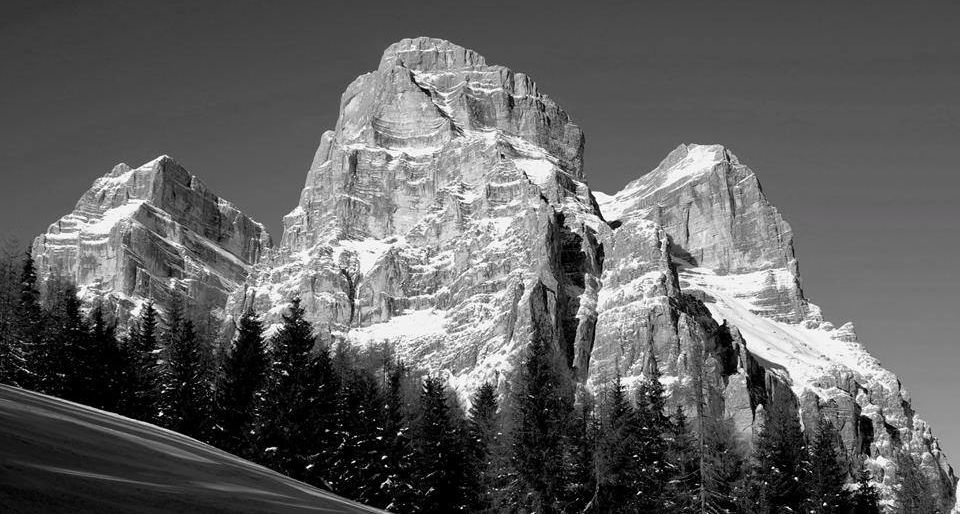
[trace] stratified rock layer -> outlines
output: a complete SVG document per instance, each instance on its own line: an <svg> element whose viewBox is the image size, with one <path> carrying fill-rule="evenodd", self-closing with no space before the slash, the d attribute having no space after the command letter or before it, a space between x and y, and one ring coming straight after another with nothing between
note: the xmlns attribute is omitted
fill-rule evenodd
<svg viewBox="0 0 960 514"><path fill-rule="evenodd" d="M655 169L612 196L596 194L605 219L617 228L602 239L608 255L603 271L590 380L600 382L617 370L628 380L638 378L650 359L659 362L673 398L683 403L699 369L690 365L698 355L707 355L706 375L726 392L710 402L715 410L733 418L738 432L746 441L755 429L757 405L769 405L777 397L798 405L805 427L815 426L820 415L831 421L839 432L851 467L864 459L877 477L886 498L891 499L899 482L896 466L898 452L909 453L918 461L944 511L953 506L956 478L929 427L911 408L909 396L897 378L864 350L850 322L838 328L822 319L820 309L803 297L790 227L766 199L753 172L722 146L680 145ZM708 320L691 308L691 298L709 310ZM731 354L740 355L739 362L730 361Z"/></svg>
<svg viewBox="0 0 960 514"><path fill-rule="evenodd" d="M73 212L61 218L33 242L33 252L40 272L44 277L60 276L74 281L85 297L102 297L113 302L122 321L142 300L151 299L164 305L175 291L200 312L222 311L228 295L244 281L251 266L269 244L269 237L262 225L244 215L229 203L221 199L171 158L163 156L134 169L124 164L117 165L111 172L97 180L78 202Z"/></svg>
<svg viewBox="0 0 960 514"><path fill-rule="evenodd" d="M753 171L722 145L681 145L654 169L612 196L590 192L585 182L582 132L530 77L486 62L480 54L443 40L417 37L389 46L375 71L358 77L343 94L336 128L323 134L296 208L285 217L281 245L269 251L264 229L215 196L167 157L133 170L122 165L93 185L72 213L55 224L33 246L42 271L70 275L87 291L99 291L117 299L122 313L146 298L165 300L175 289L206 310L225 308L228 318L252 307L275 322L290 298L299 297L322 340L365 347L389 342L404 361L446 376L464 398L487 379L507 392L513 370L534 336L548 340L561 356L580 395L586 395L619 373L628 386L657 365L671 402L689 408L694 397L712 418L731 418L745 452L764 418L799 415L807 427L822 415L838 428L851 469L863 461L872 469L889 501L899 481L896 456L906 452L918 461L943 511L953 507L956 478L929 427L915 413L897 378L866 352L849 322L836 329L803 294L790 227L767 200Z"/></svg>
<svg viewBox="0 0 960 514"><path fill-rule="evenodd" d="M951 505L955 479L934 437L911 409L898 381L862 349L850 324L835 329L803 295L790 226L766 199L754 172L723 146L680 145L656 168L615 195L592 194L585 185L582 132L528 76L486 63L479 54L442 40L417 37L388 47L377 70L357 78L344 92L336 129L323 134L298 205L285 219L283 240L230 301L227 311L237 314L250 305L275 320L288 298L299 296L325 340L363 346L389 341L402 359L446 375L464 397L484 379L509 389L510 374L532 337L547 337L566 360L572 380L591 390L619 373L629 385L657 364L673 401L685 406L696 376L715 391L704 401L710 415L733 419L744 449L749 448L762 416L799 414L808 425L821 413L836 423L852 467L865 458L889 498L898 482L894 458L899 451L917 456L944 507Z"/></svg>
<svg viewBox="0 0 960 514"><path fill-rule="evenodd" d="M593 337L594 309L602 256L595 234L601 224L582 179L583 135L562 109L540 92L530 77L488 64L477 53L441 40L423 38L401 41L386 50L378 69L355 80L343 95L336 130L324 134L296 209L284 218L284 235L280 245L231 304L234 314L251 304L274 315L291 296L300 296L311 320L325 336L360 344L390 340L407 361L446 371L463 383L500 379L536 332L556 342L571 367L585 373Z"/></svg>

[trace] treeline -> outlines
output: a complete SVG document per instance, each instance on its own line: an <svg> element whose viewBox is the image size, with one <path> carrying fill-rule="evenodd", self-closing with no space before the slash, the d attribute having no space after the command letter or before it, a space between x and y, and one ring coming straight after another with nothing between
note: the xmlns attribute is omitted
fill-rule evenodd
<svg viewBox="0 0 960 514"><path fill-rule="evenodd" d="M219 345L204 324L190 318L176 302L162 314L149 302L137 311L126 334L120 335L99 304L84 312L71 283L47 280L42 296L29 254L20 263L6 258L0 270L0 381L26 387L169 428L359 502L400 513L495 512L673 513L742 512L877 513L878 498L865 471L851 484L839 455L839 437L826 419L805 437L795 416L769 411L751 455L741 455L730 420L716 419L706 411L709 385L694 378L693 409L668 408L655 362L633 392L617 378L593 400L578 397L552 342L535 338L505 393L489 383L479 385L465 410L441 377L419 374L391 356L389 350L361 352L318 340L297 299L292 300L269 339L256 312L242 315L230 345ZM915 489L899 503L914 513L923 490Z"/></svg>

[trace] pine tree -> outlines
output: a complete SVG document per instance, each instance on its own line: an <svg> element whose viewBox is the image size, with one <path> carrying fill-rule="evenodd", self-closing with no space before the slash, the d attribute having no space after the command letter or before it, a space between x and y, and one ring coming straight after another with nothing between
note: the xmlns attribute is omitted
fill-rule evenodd
<svg viewBox="0 0 960 514"><path fill-rule="evenodd" d="M927 480L908 448L901 448L897 454L896 460L900 482L896 495L896 511L903 514L922 513L933 513L936 509Z"/></svg>
<svg viewBox="0 0 960 514"><path fill-rule="evenodd" d="M71 282L61 280L56 286L53 298L53 315L55 336L45 341L46 348L45 355L48 360L45 392L62 398L81 403L90 403L90 382L93 377L93 363L90 349L89 330L81 310L82 305L75 287Z"/></svg>
<svg viewBox="0 0 960 514"><path fill-rule="evenodd" d="M498 416L498 403L495 389L492 383L484 382L472 396L468 419L468 470L470 491L468 491L470 510L474 512L493 512L495 507L494 489L497 485L497 467L495 451L500 447L500 422Z"/></svg>
<svg viewBox="0 0 960 514"><path fill-rule="evenodd" d="M179 310L173 310L165 340L159 371L160 388L159 401L161 408L160 423L167 428L201 440L208 434L208 414L211 403L210 392L210 374L203 344L196 332L192 320L184 318Z"/></svg>
<svg viewBox="0 0 960 514"><path fill-rule="evenodd" d="M798 418L793 410L780 402L771 402L758 436L752 457L747 469L741 507L748 512L763 514L775 512L799 510L806 494L803 488L803 468L805 449L805 444Z"/></svg>
<svg viewBox="0 0 960 514"><path fill-rule="evenodd" d="M724 513L737 511L737 492L734 487L741 482L743 468L743 460L734 437L733 419L728 418L708 420L703 424L704 430L700 452L701 488L699 497L705 499L701 504L699 511L719 512Z"/></svg>
<svg viewBox="0 0 960 514"><path fill-rule="evenodd" d="M419 416L417 421L415 442L417 467L416 482L420 490L417 512L428 514L440 514L465 510L465 475L464 456L461 434L448 403L447 392L443 382L439 377L428 377L423 382L419 404Z"/></svg>
<svg viewBox="0 0 960 514"><path fill-rule="evenodd" d="M851 501L853 514L880 514L879 502L880 502L879 494L871 481L871 475L866 469L861 467L857 477L857 484L852 496Z"/></svg>
<svg viewBox="0 0 960 514"><path fill-rule="evenodd" d="M162 351L162 346L159 340L159 316L153 303L148 301L141 306L137 319L131 323L125 345L126 360L128 365L121 403L121 413L129 417L151 423L157 419L159 412L160 372L158 365Z"/></svg>
<svg viewBox="0 0 960 514"><path fill-rule="evenodd" d="M331 489L338 494L372 506L384 507L393 500L379 486L388 478L383 451L384 404L383 396L376 380L370 372L362 369L351 369L347 373L339 395L337 409L338 421L336 435L339 443L329 470L330 474L328 481Z"/></svg>
<svg viewBox="0 0 960 514"><path fill-rule="evenodd" d="M605 396L596 455L596 491L588 509L593 512L616 513L643 512L655 503L658 492L652 491L645 477L655 473L657 454L662 447L653 439L659 439L660 435L652 424L653 416L644 390L643 399L637 410L630 404L618 373L614 384Z"/></svg>
<svg viewBox="0 0 960 514"><path fill-rule="evenodd" d="M567 454L565 436L573 408L572 393L567 387L567 379L559 370L558 359L549 342L537 335L532 338L529 354L517 373L515 390L512 452L512 464L516 477L511 485L510 500L519 509L526 509L547 514L561 511L560 499L564 490L563 477L564 463L562 457Z"/></svg>
<svg viewBox="0 0 960 514"><path fill-rule="evenodd" d="M566 485L564 511L582 512L588 510L591 501L595 496L597 488L596 460L598 443L600 436L600 421L594 413L594 407L590 396L584 395L580 404L574 408L575 412L568 433L568 450L570 454L568 461L565 481Z"/></svg>
<svg viewBox="0 0 960 514"><path fill-rule="evenodd" d="M20 266L14 255L5 251L0 259L0 383L15 385L26 385L29 381L29 375L27 366L29 333L24 314L20 307L21 279Z"/></svg>
<svg viewBox="0 0 960 514"><path fill-rule="evenodd" d="M413 482L413 474L415 463L408 418L405 412L403 385L408 373L405 365L401 361L387 365L387 378L385 394L384 433L383 440L386 459L386 477L381 486L386 502L385 509L394 512L408 512L413 510L417 504L416 492Z"/></svg>
<svg viewBox="0 0 960 514"><path fill-rule="evenodd" d="M670 479L667 489L667 500L666 504L670 512L681 513L700 512L701 476L700 464L701 458L697 440L691 432L683 408L677 405L671 426L671 430L668 436L667 457L670 467Z"/></svg>
<svg viewBox="0 0 960 514"><path fill-rule="evenodd" d="M661 375L652 352L649 357L644 376L637 391L637 431L640 443L639 463L640 461L638 499L641 503L640 508L646 512L658 512L664 509L664 496L670 471L667 462L667 447L666 436L673 430L670 421L665 412L665 402L663 386L660 380Z"/></svg>
<svg viewBox="0 0 960 514"><path fill-rule="evenodd" d="M849 494L844 487L846 480L846 474L841 466L837 449L838 436L832 424L821 416L819 420L809 448L808 470L805 476L805 487L807 494L804 505L804 512L812 514L824 514L842 512L846 512L851 508Z"/></svg>
<svg viewBox="0 0 960 514"><path fill-rule="evenodd" d="M229 452L243 456L250 452L249 431L256 417L255 408L259 405L256 396L264 384L269 364L263 335L264 331L263 324L251 309L240 317L237 329L237 335L231 350L222 364L221 383L217 393L217 416L215 440L218 446Z"/></svg>
<svg viewBox="0 0 960 514"><path fill-rule="evenodd" d="M115 326L105 318L102 301L99 300L91 313L89 323L91 332L89 338L89 358L85 372L90 374L87 381L89 396L87 404L111 412L119 412L122 406L122 401L129 367L128 356L121 347L116 336Z"/></svg>
<svg viewBox="0 0 960 514"><path fill-rule="evenodd" d="M322 471L310 466L322 443L318 436L326 436L334 410L330 407L320 407L319 403L324 402L331 407L335 399L335 392L330 390L331 384L317 384L330 378L318 375L333 373L328 353L324 350L324 362L315 361L311 353L316 342L312 328L298 299L294 299L282 317L282 324L271 340L271 363L259 411L258 431L256 436L260 462L278 471L298 479L304 479L310 471L316 473ZM322 481L321 477L313 476L312 482ZM329 368L325 372L319 368Z"/></svg>

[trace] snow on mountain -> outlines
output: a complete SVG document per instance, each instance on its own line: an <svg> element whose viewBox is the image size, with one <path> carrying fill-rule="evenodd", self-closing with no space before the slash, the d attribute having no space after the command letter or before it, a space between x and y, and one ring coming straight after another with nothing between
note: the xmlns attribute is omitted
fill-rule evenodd
<svg viewBox="0 0 960 514"><path fill-rule="evenodd" d="M685 345L683 331L654 320L658 317L676 318L666 300L686 294L702 302L717 328L700 320L707 336L715 330L715 344L724 346L723 326L735 331L733 349L739 345L766 368L769 375L789 386L798 402L803 423L812 427L821 413L834 421L849 452L865 459L888 498L897 484L896 451L904 451L917 455L942 506L952 505L956 478L929 427L911 408L909 395L894 374L880 365L858 341L852 323L837 327L824 320L820 309L805 298L792 242L792 230L764 195L755 174L729 151L718 145L680 145L655 169L613 195L598 195L598 204L605 218L618 226L611 240L614 251L621 245L635 246L636 232L664 231L660 238L669 241L669 264L676 269L676 286L683 294L673 296L667 288L655 288L639 296L650 306L639 309L639 314L655 314L646 335L633 333L648 340L659 360L677 358L676 344ZM621 334L630 328L619 316L610 316L601 308L594 353L623 346L627 342ZM643 372L643 357L632 356L629 350L594 360L595 368L616 360L624 377ZM737 420L742 434L754 420L730 410L729 401L745 394L741 385L739 390L728 388L726 412ZM747 368L742 363L722 374L726 384L752 383ZM613 272L605 264L604 289L617 284L625 264L616 261ZM685 367L667 361L665 371L683 380ZM648 283L668 283L671 272L662 271L664 278L657 280L655 270ZM607 320L614 324L618 333L611 336ZM645 269L654 269L651 257ZM679 313L681 321L690 313ZM655 244L648 234L648 246ZM642 347L634 352L642 356Z"/></svg>
<svg viewBox="0 0 960 514"><path fill-rule="evenodd" d="M548 340L562 357L579 395L591 394L618 373L630 385L657 365L673 405L689 408L694 375L717 392L705 401L708 415L732 419L744 449L751 447L761 406L800 415L808 427L822 415L837 425L851 468L864 460L876 473L888 497L899 480L895 457L903 451L917 458L943 510L953 506L957 480L929 427L917 416L898 380L866 352L850 323L835 328L803 294L791 227L765 197L756 174L723 145L680 144L655 168L612 195L590 192L583 167L584 137L579 127L529 76L489 63L477 53L439 38L413 38L394 43L384 53L377 69L354 80L342 96L336 126L323 134L296 206L284 218L281 244L267 251L263 228L214 196L166 157L133 171L122 165L94 185L75 209L36 241L38 261L121 296L163 297L172 283L191 298L234 317L252 307L275 323L291 297L299 297L321 340L364 347L388 342L405 362L446 377L464 398L485 380L509 393L513 371L534 337ZM172 190L178 195L147 193Z"/></svg>
<svg viewBox="0 0 960 514"><path fill-rule="evenodd" d="M62 276L72 279L86 297L102 296L113 302L122 318L146 298L164 303L176 290L197 308L209 311L223 308L227 295L242 283L251 266L269 244L269 237L261 224L245 216L229 203L219 198L168 156L161 156L137 168L119 164L111 172L96 180L88 191L82 195L74 210L50 226L46 233L36 238L33 248L39 271L45 277Z"/></svg>

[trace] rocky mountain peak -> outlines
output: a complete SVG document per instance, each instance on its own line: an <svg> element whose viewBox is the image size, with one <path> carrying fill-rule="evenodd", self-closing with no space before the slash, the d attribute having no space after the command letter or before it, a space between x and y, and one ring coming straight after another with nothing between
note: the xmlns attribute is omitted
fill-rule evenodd
<svg viewBox="0 0 960 514"><path fill-rule="evenodd" d="M379 70L394 66L401 66L412 70L427 71L453 70L457 69L486 66L486 62L483 56L474 51L442 39L427 37L418 37L404 39L389 46L385 51L380 61Z"/></svg>
<svg viewBox="0 0 960 514"><path fill-rule="evenodd" d="M189 303L208 312L222 308L228 294L242 282L251 266L271 243L264 226L244 215L229 203L218 197L170 156L162 155L134 169L123 162L95 181L81 197L73 211L51 224L46 233L36 238L32 248L39 268L44 277L62 276L72 279L84 295L102 296L113 303L121 320L144 299L152 299L163 303L175 293L184 296Z"/></svg>
<svg viewBox="0 0 960 514"><path fill-rule="evenodd" d="M441 39L415 38L390 45L376 70L354 79L342 96L336 126L323 134L295 208L285 217L282 244L268 252L264 228L215 195L167 156L137 168L121 165L95 182L73 211L36 240L34 250L43 271L73 275L81 285L103 289L129 306L146 297L162 301L175 291L185 294L199 306L235 317L251 307L274 323L290 299L298 296L319 337L334 344L369 348L388 343L401 360L445 377L463 398L486 380L508 393L513 373L535 337L550 343L574 391L587 396L619 374L628 388L657 365L672 408L701 409L716 419L731 420L745 452L765 415L800 415L809 427L822 415L835 422L851 467L866 461L889 499L899 480L896 459L904 452L917 458L942 508L952 507L956 478L925 422L917 416L897 378L866 352L849 323L835 328L803 294L791 227L765 196L755 172L723 145L680 144L653 169L611 196L589 191L583 171L583 132L526 74L489 64L477 53ZM694 384L709 384L710 393L694 408Z"/></svg>

